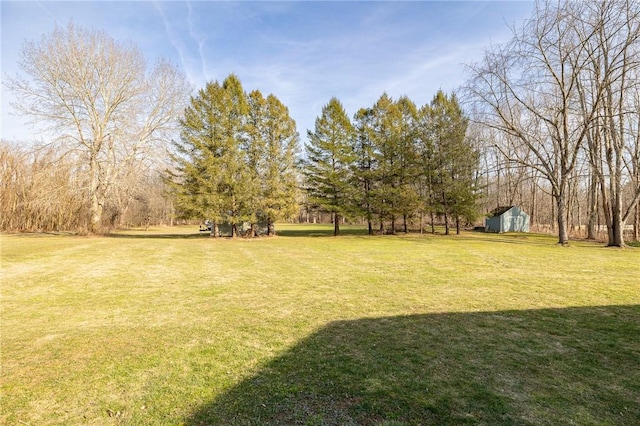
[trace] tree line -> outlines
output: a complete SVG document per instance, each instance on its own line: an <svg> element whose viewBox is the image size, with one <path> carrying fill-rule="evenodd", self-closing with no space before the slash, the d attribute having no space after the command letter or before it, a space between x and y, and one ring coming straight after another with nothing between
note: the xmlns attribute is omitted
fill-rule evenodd
<svg viewBox="0 0 640 426"><path fill-rule="evenodd" d="M536 2L534 14L522 27L514 28L512 38L507 44L490 46L482 60L469 66L470 77L465 89L475 121L484 126L483 136L489 149L498 152L502 164L512 169L520 168L537 185L540 181L552 198L559 242L564 245L569 241L568 224L573 214L574 195L582 185L588 195L588 236L594 237L598 217L603 216L607 231L608 246L624 246L624 225L633 217L636 239L640 225L640 139L638 130L640 122L640 3L628 0L616 0L604 2Z"/></svg>
<svg viewBox="0 0 640 426"><path fill-rule="evenodd" d="M29 41L24 44L19 65L24 74L8 78L5 84L20 99L13 106L29 118L52 139L32 150L2 142L2 230L41 231L71 229L93 233L127 225L136 226L172 221L174 217L212 220L211 234L217 235L217 224L229 223L235 236L241 223L250 223L252 235L261 222L270 234L274 222L295 216L300 205L300 187L305 187L309 204L335 214L336 234L341 217L366 217L371 233L374 219L382 232L387 221L393 233L400 219L406 232L409 220L419 215L444 215L448 233L449 219L470 221L475 214L472 173L478 154L465 143L466 121L455 97L438 93L431 105L418 109L406 96L395 102L384 94L373 107L359 110L352 124L334 98L317 120L300 169L299 136L286 107L272 94L265 98L257 89L246 94L238 78L232 74L221 83L211 81L187 102L191 90L183 74L164 60L150 68L138 48L128 43L119 43L101 31L86 30L70 23L66 28L58 27L38 42ZM327 169L327 155L332 157L331 168Z"/></svg>
<svg viewBox="0 0 640 426"><path fill-rule="evenodd" d="M183 74L165 60L149 66L137 46L115 41L106 34L69 25L22 46L20 65L23 75L9 76L2 81L17 97L14 107L45 132L47 140L32 149L1 141L0 146L0 229L5 230L77 230L97 233L113 227L146 225L192 217L239 225L246 222L270 230L273 222L294 216L299 206L329 212L337 234L343 218L360 218L368 224L369 233L405 231L441 220L447 229L473 220L479 212L507 204L525 204L539 226L550 226L558 235L559 244L567 243L572 228L585 226L589 239L605 228L609 246L624 246L626 224L632 224L637 241L640 227L640 4L627 0L605 2L537 2L531 19L514 29L510 42L488 47L480 61L468 65L469 78L459 97L438 92L430 103L418 108L407 96L395 100L384 93L373 106L360 109L350 118L336 97L324 106L301 153L295 125L286 108L273 94L265 97L258 91L246 92L234 74L221 83L211 82L194 94Z"/></svg>
<svg viewBox="0 0 640 426"><path fill-rule="evenodd" d="M373 222L377 221L377 232L394 232L400 220L404 233L409 231L409 221L430 214L432 230L435 215L443 216L447 234L451 218L460 232L460 221L471 222L477 217L475 181L478 163L478 153L466 137L467 121L454 95L437 94L430 105L419 108L406 96L394 101L384 93L373 107L359 110L352 123L339 100L332 98L317 119L314 131L308 131L308 142L301 162L298 154L299 136L285 106L273 95L264 98L260 91L245 92L238 77L230 74L223 82L210 82L193 97L180 122L181 132L172 157L175 165L168 179L178 214L185 218L200 218L210 220L212 236L218 236L221 223L231 226L231 236L238 236L240 224L248 224L247 234L255 236L261 222L269 235L275 222L295 217L299 210L300 187L305 191L307 205L332 213L335 236L343 218L366 218L370 233L374 233Z"/></svg>
<svg viewBox="0 0 640 426"><path fill-rule="evenodd" d="M461 221L471 224L478 216L477 204L478 190L476 183L479 154L472 142L466 135L468 121L454 95L446 95L441 91L436 94L431 103L419 108L406 96L394 101L385 92L372 107L359 109L351 122L338 98L332 98L316 120L314 131L309 130L305 159L303 163L304 187L308 195L308 202L331 213L334 226L334 235L338 235L342 217L364 217L370 233L395 233L399 225L404 233L410 230L409 222L418 220L422 232L425 216L429 217L433 232L435 216L443 217L447 235L450 223L454 222L459 233Z"/></svg>

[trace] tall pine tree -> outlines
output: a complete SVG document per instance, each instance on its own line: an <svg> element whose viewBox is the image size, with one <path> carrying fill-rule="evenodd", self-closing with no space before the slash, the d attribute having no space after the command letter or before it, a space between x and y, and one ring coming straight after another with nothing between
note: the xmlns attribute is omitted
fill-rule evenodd
<svg viewBox="0 0 640 426"><path fill-rule="evenodd" d="M225 194L220 190L224 179L224 165L230 154L227 145L222 119L223 112L220 106L224 101L223 87L216 81L209 83L192 98L180 122L181 128L180 141L175 143L175 152L173 156L175 171L171 173L169 179L179 215L184 218L200 217L210 220L216 225L211 228L212 237L218 235L217 225L223 221L225 209Z"/></svg>
<svg viewBox="0 0 640 426"><path fill-rule="evenodd" d="M378 213L380 222L380 231L383 232L385 221L390 220L389 233L395 233L397 219L402 213L402 190L400 181L402 162L402 154L400 146L400 130L402 119L401 111L391 97L384 93L373 106L373 138L375 149L375 159L377 166L375 172L376 185L373 191L373 202Z"/></svg>
<svg viewBox="0 0 640 426"><path fill-rule="evenodd" d="M356 160L353 166L353 174L355 194L355 199L359 214L363 215L366 219L368 227L368 233L373 235L373 219L375 212L373 198L373 193L376 183L375 175L376 171L375 150L373 128L373 123L374 117L372 108L361 108L354 117L355 136L354 145L354 152Z"/></svg>
<svg viewBox="0 0 640 426"><path fill-rule="evenodd" d="M296 168L296 158L298 150L299 136L297 132L295 122L289 115L288 109L273 95L269 95L266 99L263 121L263 129L264 151L261 171L261 192L260 215L267 225L267 233L271 234L275 221L290 218L298 213L299 207L297 202L298 186L298 178Z"/></svg>
<svg viewBox="0 0 640 426"><path fill-rule="evenodd" d="M468 120L464 115L455 95L448 96L440 90L434 97L428 110L428 118L431 136L433 177L432 188L433 193L431 199L437 212L444 216L446 234L449 234L449 219L455 220L456 232L460 232L460 219L472 222L478 214L476 205L477 197L474 174L478 168L479 156L477 152L466 136Z"/></svg>
<svg viewBox="0 0 640 426"><path fill-rule="evenodd" d="M223 220L231 225L232 231L232 236L237 236L237 225L246 221L254 223L256 219L252 203L255 191L252 185L251 170L246 160L246 151L243 147L248 137L246 130L247 117L249 108L246 96L239 79L233 74L224 80L222 85L223 101L220 106L223 135L222 139L225 152L221 186L220 190L223 195L224 203L224 209L222 213Z"/></svg>
<svg viewBox="0 0 640 426"><path fill-rule="evenodd" d="M338 235L340 222L342 218L351 214L354 208L354 193L352 175L353 165L356 159L352 144L354 132L353 127L340 101L334 97L323 107L321 116L316 119L314 132L308 131L309 142L305 146L307 153L304 171L306 180L305 184L311 202L332 213L334 226L334 235Z"/></svg>
<svg viewBox="0 0 640 426"><path fill-rule="evenodd" d="M403 232L408 233L408 220L418 209L420 205L420 199L418 189L416 182L419 176L418 161L419 156L417 151L416 136L418 116L418 111L414 103L408 97L402 97L395 103L400 119L396 137L398 156L398 165L396 177L397 185L397 200L399 208L398 211L402 216L403 220Z"/></svg>

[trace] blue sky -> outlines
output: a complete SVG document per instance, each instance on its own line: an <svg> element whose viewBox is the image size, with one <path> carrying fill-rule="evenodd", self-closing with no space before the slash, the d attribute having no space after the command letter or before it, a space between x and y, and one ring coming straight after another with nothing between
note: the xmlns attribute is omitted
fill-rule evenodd
<svg viewBox="0 0 640 426"><path fill-rule="evenodd" d="M406 95L419 105L428 104L439 88L449 92L464 83L463 63L480 59L484 49L492 43L503 43L511 37L508 25L520 25L531 13L534 3L526 1L431 1L393 2L263 1L259 2L183 1L26 2L1 1L2 75L16 75L19 51L25 40L36 40L59 24L65 26L71 20L78 26L103 30L119 41L133 41L143 51L150 64L163 56L178 65L197 90L210 80L223 80L229 73L236 73L247 91L258 89L265 95L272 93L287 105L303 140L323 107L333 96L339 98L351 116L361 107L372 106L384 91L394 98ZM9 102L14 98L2 86L2 124L0 136L8 141L28 141L38 138L11 109Z"/></svg>

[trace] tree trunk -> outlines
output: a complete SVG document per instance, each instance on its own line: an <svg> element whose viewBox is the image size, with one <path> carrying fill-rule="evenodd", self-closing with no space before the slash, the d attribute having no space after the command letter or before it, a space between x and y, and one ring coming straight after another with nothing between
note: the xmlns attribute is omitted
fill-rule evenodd
<svg viewBox="0 0 640 426"><path fill-rule="evenodd" d="M607 228L607 233L608 241L613 241L613 229L609 199L607 196L606 184L601 180L600 185L602 203L602 207L604 214L605 223Z"/></svg>
<svg viewBox="0 0 640 426"><path fill-rule="evenodd" d="M623 235L621 185L619 177L620 170L618 158L613 158L613 150L608 142L607 144L606 155L608 170L611 175L609 180L608 197L605 188L606 186L604 182L601 183L601 189L603 200L603 206L605 213L605 218L607 223L608 237L608 241L607 246L612 247L624 247L624 242Z"/></svg>
<svg viewBox="0 0 640 426"><path fill-rule="evenodd" d="M435 234L435 216L433 211L431 211L430 214L430 221L431 233L434 234Z"/></svg>
<svg viewBox="0 0 640 426"><path fill-rule="evenodd" d="M534 176L534 180L532 180L531 187L531 203L530 222L530 226L533 227L535 226L538 219L537 210L536 212L537 205L536 201L537 201L536 197L537 193L536 188L537 188L537 184Z"/></svg>
<svg viewBox="0 0 640 426"><path fill-rule="evenodd" d="M635 210L633 232L633 238L636 242L640 241L640 205L636 205Z"/></svg>
<svg viewBox="0 0 640 426"><path fill-rule="evenodd" d="M589 217L587 229L587 238L594 241L597 237L598 206L598 181L597 176L594 172L591 177L589 193Z"/></svg>
<svg viewBox="0 0 640 426"><path fill-rule="evenodd" d="M406 214L403 214L403 230L406 235L408 233L407 216Z"/></svg>
<svg viewBox="0 0 640 426"><path fill-rule="evenodd" d="M612 201L611 205L612 231L610 234L613 237L608 241L608 246L613 247L624 247L624 224L622 220L622 203L620 191L620 188L616 188L616 192L615 196Z"/></svg>
<svg viewBox="0 0 640 426"><path fill-rule="evenodd" d="M98 194L100 184L98 174L98 163L94 153L90 158L90 164L89 168L90 178L90 195L89 226L89 230L92 234L98 232L100 226L103 209L103 203L100 202Z"/></svg>
<svg viewBox="0 0 640 426"><path fill-rule="evenodd" d="M92 233L97 233L100 228L101 220L103 209L103 205L98 199L97 194L93 193L91 196L90 213L90 218L89 231Z"/></svg>
<svg viewBox="0 0 640 426"><path fill-rule="evenodd" d="M444 214L445 230L445 235L449 235L450 234L449 225L449 219L445 208Z"/></svg>
<svg viewBox="0 0 640 426"><path fill-rule="evenodd" d="M334 236L338 236L339 234L340 229L339 228L340 216L337 212L335 213L334 214Z"/></svg>
<svg viewBox="0 0 640 426"><path fill-rule="evenodd" d="M219 228L217 222L211 225L211 230L210 237L217 238L219 235Z"/></svg>
<svg viewBox="0 0 640 426"><path fill-rule="evenodd" d="M567 222L566 207L564 198L564 194L554 195L556 201L557 211L558 240L558 244L565 245L569 245L569 240L567 228Z"/></svg>
<svg viewBox="0 0 640 426"><path fill-rule="evenodd" d="M619 219L614 219L613 223L613 227L612 234L613 239L609 241L608 246L611 247L624 247L625 243L624 242L624 226ZM620 216L619 212L615 213L614 211L613 217L618 217Z"/></svg>
<svg viewBox="0 0 640 426"><path fill-rule="evenodd" d="M456 234L459 235L460 233L460 220L459 216L456 216L456 221L455 219L456 227Z"/></svg>
<svg viewBox="0 0 640 426"><path fill-rule="evenodd" d="M569 230L574 231L575 227L573 211L573 187L572 180L569 180L567 187L567 198L566 215L567 233Z"/></svg>

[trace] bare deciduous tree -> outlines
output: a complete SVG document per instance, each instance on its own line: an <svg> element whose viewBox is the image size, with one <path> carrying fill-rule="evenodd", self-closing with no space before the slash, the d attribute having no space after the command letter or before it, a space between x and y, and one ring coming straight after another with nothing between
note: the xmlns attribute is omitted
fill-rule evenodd
<svg viewBox="0 0 640 426"><path fill-rule="evenodd" d="M23 47L19 64L24 75L8 79L7 85L17 97L14 107L31 118L33 124L50 134L63 152L71 153L82 162L82 170L87 176L86 193L89 231L99 231L104 206L115 187L150 158L154 151L163 150L167 132L172 131L190 91L182 74L170 64L161 60L149 74L143 54L134 45L119 43L103 32L85 30L70 24L65 28L57 28L37 42L27 42Z"/></svg>
<svg viewBox="0 0 640 426"><path fill-rule="evenodd" d="M478 121L509 136L501 139L509 144L494 144L507 159L537 171L549 182L556 209L559 243L568 243L568 221L575 214L568 208L576 202L580 174L577 169L583 159L580 149L585 148L601 187L601 198L609 232L609 245L623 246L623 225L640 198L640 188L634 188L627 204L622 201L623 187L633 173L633 141L637 140L637 126L630 125L630 90L638 85L640 55L640 5L629 0L605 2L541 2L536 4L534 16L520 29L514 30L512 41L504 46L495 46L486 52L482 62L469 66L471 77L466 89L478 112Z"/></svg>
<svg viewBox="0 0 640 426"><path fill-rule="evenodd" d="M637 163L633 156L638 137L637 112L633 94L638 92L640 75L640 5L636 2L622 0L609 2L590 2L585 4L582 15L574 17L581 43L588 49L578 86L584 111L596 108L596 117L588 117L591 121L590 131L587 139L589 156L593 171L600 184L603 209L608 231L608 245L613 246L624 246L624 225L633 212L640 197L640 186L632 180ZM632 186L629 199L624 201L625 183Z"/></svg>

